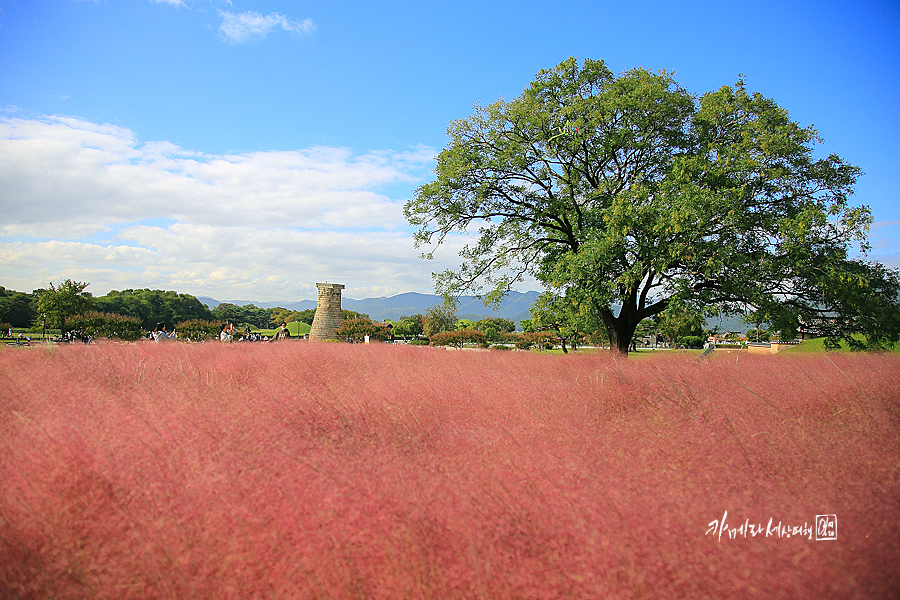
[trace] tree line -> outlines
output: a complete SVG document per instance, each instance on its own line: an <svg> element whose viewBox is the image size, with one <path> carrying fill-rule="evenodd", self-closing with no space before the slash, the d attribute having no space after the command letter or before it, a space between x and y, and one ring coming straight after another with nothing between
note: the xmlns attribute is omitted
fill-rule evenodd
<svg viewBox="0 0 900 600"><path fill-rule="evenodd" d="M140 289L112 290L106 296L94 297L87 289L90 283L68 280L57 283L50 283L48 288L39 288L30 293L21 292L0 287L0 321L5 327L24 328L45 328L62 332L70 331L73 318L92 313L115 315L132 319L143 329L150 330L159 322L167 323L169 327L178 322L196 319L214 321L215 315L194 296L171 291Z"/></svg>
<svg viewBox="0 0 900 600"><path fill-rule="evenodd" d="M231 323L238 327L251 326L263 330L283 322L303 322L311 325L316 310L293 311L283 308L261 308L251 304L240 306L224 302L212 310L192 295L173 291L145 289L113 290L103 296L95 297L87 290L89 283L68 279L58 283L51 282L47 288L39 288L30 293L16 291L0 287L0 327L4 332L10 328L48 329L62 333L85 328L102 329L119 337L133 337L143 331L153 330L157 323L164 323L170 330L182 323ZM344 310L344 319L369 318L365 314Z"/></svg>

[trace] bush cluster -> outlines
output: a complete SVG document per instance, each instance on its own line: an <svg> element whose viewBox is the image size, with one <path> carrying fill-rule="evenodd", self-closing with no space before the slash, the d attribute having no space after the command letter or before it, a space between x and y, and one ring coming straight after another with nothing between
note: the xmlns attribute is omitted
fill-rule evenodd
<svg viewBox="0 0 900 600"><path fill-rule="evenodd" d="M707 339L707 338L703 336L690 335L688 336L682 336L677 339L677 345L680 347L692 348L693 349L702 348Z"/></svg>
<svg viewBox="0 0 900 600"><path fill-rule="evenodd" d="M175 328L178 335L178 339L197 342L216 339L220 332L222 327L222 321L210 321L194 319L178 323Z"/></svg>
<svg viewBox="0 0 900 600"><path fill-rule="evenodd" d="M517 348L525 350L535 348L550 350L554 347L557 338L552 332L542 331L526 332L516 338L515 344Z"/></svg>
<svg viewBox="0 0 900 600"><path fill-rule="evenodd" d="M383 341L387 339L388 335L388 331L386 325L374 322L367 318L353 318L344 320L341 327L335 330L335 334L339 339L354 343L363 343L367 335L371 341Z"/></svg>
<svg viewBox="0 0 900 600"><path fill-rule="evenodd" d="M466 329L468 330L448 331L434 334L429 338L431 346L449 346L459 348L469 345L473 345L484 348L488 346L486 337L482 331Z"/></svg>
<svg viewBox="0 0 900 600"><path fill-rule="evenodd" d="M66 322L66 328L71 331L80 331L94 338L120 339L126 341L135 341L143 337L142 320L136 317L91 311L83 315L71 317Z"/></svg>

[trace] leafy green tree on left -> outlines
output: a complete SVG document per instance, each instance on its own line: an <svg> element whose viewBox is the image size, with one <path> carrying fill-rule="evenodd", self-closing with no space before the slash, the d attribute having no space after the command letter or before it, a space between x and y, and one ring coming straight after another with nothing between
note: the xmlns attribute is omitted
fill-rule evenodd
<svg viewBox="0 0 900 600"><path fill-rule="evenodd" d="M43 291L37 299L35 325L40 326L43 317L47 327L65 332L69 330L66 321L71 317L83 315L93 308L94 300L90 293L84 290L91 284L87 282L78 282L68 279L58 284L51 283L49 289Z"/></svg>

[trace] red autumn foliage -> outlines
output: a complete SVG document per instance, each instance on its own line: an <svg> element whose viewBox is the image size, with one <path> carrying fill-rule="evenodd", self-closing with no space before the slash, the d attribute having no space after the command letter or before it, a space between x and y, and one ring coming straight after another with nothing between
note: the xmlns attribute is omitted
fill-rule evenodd
<svg viewBox="0 0 900 600"><path fill-rule="evenodd" d="M162 344L101 345L0 351L0 597L12 599L485 598L884 598L900 596L900 549L895 528L900 512L900 363L895 356L717 357L704 363L675 356L622 361L599 355L541 356L528 353L453 352L402 346L299 343L278 345ZM837 514L837 541L708 532L726 510L731 529L750 523L815 526L816 514Z"/></svg>

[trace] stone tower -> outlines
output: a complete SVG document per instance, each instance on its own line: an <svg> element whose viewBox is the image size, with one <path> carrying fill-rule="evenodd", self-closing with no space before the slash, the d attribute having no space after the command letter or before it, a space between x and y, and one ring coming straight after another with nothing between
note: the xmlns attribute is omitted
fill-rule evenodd
<svg viewBox="0 0 900 600"><path fill-rule="evenodd" d="M336 339L335 330L342 326L341 291L345 286L341 284L317 283L318 292L317 307L309 336L311 340L317 340Z"/></svg>

